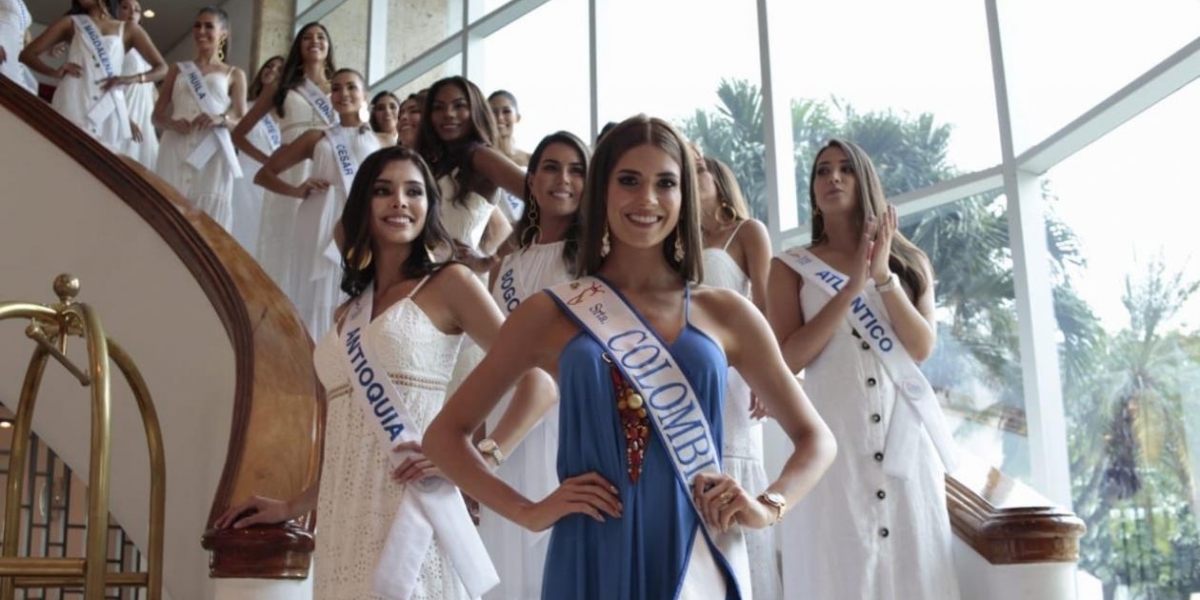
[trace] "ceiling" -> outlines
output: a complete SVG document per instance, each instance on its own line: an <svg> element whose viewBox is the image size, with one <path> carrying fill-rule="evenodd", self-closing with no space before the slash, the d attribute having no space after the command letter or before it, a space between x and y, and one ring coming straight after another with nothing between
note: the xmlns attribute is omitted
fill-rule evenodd
<svg viewBox="0 0 1200 600"><path fill-rule="evenodd" d="M157 15L151 19L143 19L142 24L160 51L165 53L174 46L189 33L196 14L202 7L224 3L217 0L140 0L143 10L153 10ZM26 3L35 22L48 25L65 14L70 5L70 0L33 0ZM234 2L246 2L250 0L227 0Z"/></svg>

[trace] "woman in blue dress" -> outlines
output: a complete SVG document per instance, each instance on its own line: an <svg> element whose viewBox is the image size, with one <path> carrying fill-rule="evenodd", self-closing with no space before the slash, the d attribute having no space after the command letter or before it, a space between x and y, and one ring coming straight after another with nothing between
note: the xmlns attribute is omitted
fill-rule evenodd
<svg viewBox="0 0 1200 600"><path fill-rule="evenodd" d="M605 349L577 324L567 305L544 293L528 299L508 318L491 350L430 426L423 441L427 456L467 493L505 517L535 532L553 526L543 588L543 598L646 600L750 597L749 583L741 574L746 562L744 546L718 548L714 540L740 536L740 528L762 528L774 524L812 488L834 457L837 445L783 361L766 321L748 300L729 290L703 287L700 220L694 167L682 137L666 121L637 115L606 134L596 150L583 201L578 273L597 277L630 307L645 328L664 345L693 390L718 450L721 442L721 414L728 367L736 367L778 420L795 445L780 477L763 490L743 490L734 479L717 471L698 474L686 488L677 472L668 446L642 408L642 398L630 396L630 381L613 366ZM561 388L558 469L561 485L544 500L532 502L493 475L469 438L520 376L535 366L553 375ZM514 400L508 411L524 411L532 401Z"/></svg>

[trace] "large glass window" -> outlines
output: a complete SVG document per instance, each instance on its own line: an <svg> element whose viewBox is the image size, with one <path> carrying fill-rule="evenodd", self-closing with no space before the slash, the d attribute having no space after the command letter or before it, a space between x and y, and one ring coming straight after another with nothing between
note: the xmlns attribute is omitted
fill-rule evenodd
<svg viewBox="0 0 1200 600"><path fill-rule="evenodd" d="M1054 224L1052 240L1066 260L1054 265L1063 382L1075 510L1089 528L1082 544L1080 567L1102 580L1108 598L1185 598L1200 592L1200 535L1196 519L1200 496L1196 480L1200 465L1200 265L1193 206L1200 193L1200 187L1193 175L1200 144L1194 133L1200 129L1200 85L1195 82L1047 172L1044 183Z"/></svg>
<svg viewBox="0 0 1200 600"><path fill-rule="evenodd" d="M486 39L482 43L483 75L477 82L486 96L499 89L508 90L517 98L522 120L514 129L516 147L530 153L542 137L559 130L567 130L587 141L590 135L588 52L588 0L552 0Z"/></svg>
<svg viewBox="0 0 1200 600"><path fill-rule="evenodd" d="M894 174L886 190L889 196L918 189L965 172L990 167L1000 162L998 130L984 3L955 0L931 0L920 2L879 2L872 0L848 0L827 13L803 2L779 2L774 5L782 12L770 16L789 23L789 34L778 39L775 55L783 60L777 89L791 97L799 210L802 229L807 230L810 212L807 189L808 174L817 149L830 136L846 137L873 153L886 150L897 154Z"/></svg>
<svg viewBox="0 0 1200 600"><path fill-rule="evenodd" d="M1086 0L1056 0L1052 2L1030 2L1026 0L999 0L999 12L1015 144L1018 153L1039 142L1088 110L1200 35L1200 4L1191 0L1157 0L1144 4L1121 2L1093 2Z"/></svg>
<svg viewBox="0 0 1200 600"><path fill-rule="evenodd" d="M462 0L388 0L387 21L387 40L371 40L373 44L386 44L385 72L391 72L407 63L461 30L461 10L451 4L461 5Z"/></svg>
<svg viewBox="0 0 1200 600"><path fill-rule="evenodd" d="M462 60L461 55L455 55L440 65L426 72L412 81L402 86L394 92L402 101L409 95L425 89L440 79L451 76L462 75Z"/></svg>
<svg viewBox="0 0 1200 600"><path fill-rule="evenodd" d="M333 41L334 54L338 68L352 68L366 75L367 53L367 44L361 41L367 39L368 28L369 0L347 0L322 19L321 23L327 28Z"/></svg>

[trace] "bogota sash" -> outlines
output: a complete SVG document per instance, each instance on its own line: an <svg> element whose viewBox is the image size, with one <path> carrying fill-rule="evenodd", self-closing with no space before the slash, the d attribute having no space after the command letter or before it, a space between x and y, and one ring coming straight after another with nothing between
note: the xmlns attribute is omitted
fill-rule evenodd
<svg viewBox="0 0 1200 600"><path fill-rule="evenodd" d="M340 119L334 110L328 96L314 83L309 79L305 79L304 84L294 89L301 94L318 114L321 116L327 127L338 124Z"/></svg>
<svg viewBox="0 0 1200 600"><path fill-rule="evenodd" d="M464 500L456 487L441 478L429 478L408 485L375 570L373 581L374 592L390 599L408 600L413 593L421 567L435 536L448 556L455 571L472 598L477 598L499 583L499 578L467 510ZM398 386L390 378L364 335L372 314L373 284L352 300L341 337L343 354L350 378L353 400L370 423L370 429L388 452L393 466L398 466L406 456L391 451L399 442L420 441L422 431L418 431L400 399Z"/></svg>
<svg viewBox="0 0 1200 600"><path fill-rule="evenodd" d="M223 126L208 128L207 133L187 158L187 163L197 170L201 170L219 150L234 178L241 178L243 174L234 148L229 130ZM180 72L185 78L189 89L201 110L208 115L220 115L226 110L211 92L198 66L192 61L186 61L178 64Z"/></svg>
<svg viewBox="0 0 1200 600"><path fill-rule="evenodd" d="M119 134L122 139L130 139L132 135L123 87L118 86L110 89L89 107L87 117L91 123L98 126L116 112L118 120ZM71 17L77 29L82 32L86 45L91 51L101 67L105 78L117 77L120 73L114 67L112 60L103 41L103 37L93 20L87 14L78 14ZM97 82L88 83L100 90Z"/></svg>
<svg viewBox="0 0 1200 600"><path fill-rule="evenodd" d="M629 383L643 398L652 423L670 457L677 480L693 503L693 509L700 515L693 493L695 478L702 473L720 473L722 469L719 450L695 391L667 347L617 291L598 277L586 277L546 289L578 325L602 346ZM737 588L748 594L749 566L741 528L733 528L723 533L704 525L707 536L715 544L717 553L732 570Z"/></svg>
<svg viewBox="0 0 1200 600"><path fill-rule="evenodd" d="M854 298L846 318L876 355L898 390L901 400L895 404L886 444L883 466L886 473L906 480L918 462L917 452L921 426L929 436L946 470L953 471L957 465L957 450L932 387L899 341L889 321L887 312L876 292L870 291ZM836 294L848 279L803 247L793 247L777 257L803 277L806 284L811 284L831 295Z"/></svg>

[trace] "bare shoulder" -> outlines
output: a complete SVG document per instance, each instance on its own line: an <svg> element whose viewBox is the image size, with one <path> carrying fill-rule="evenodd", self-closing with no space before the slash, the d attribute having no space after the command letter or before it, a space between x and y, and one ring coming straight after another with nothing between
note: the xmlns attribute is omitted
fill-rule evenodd
<svg viewBox="0 0 1200 600"><path fill-rule="evenodd" d="M460 263L450 263L441 268L431 276L426 286L443 293L451 294L460 293L474 286L482 286L481 282L468 267Z"/></svg>
<svg viewBox="0 0 1200 600"><path fill-rule="evenodd" d="M743 296L735 291L724 288L701 285L693 288L691 292L691 298L693 314L698 310L708 317L721 321L745 318L749 312L758 312L751 302Z"/></svg>
<svg viewBox="0 0 1200 600"><path fill-rule="evenodd" d="M769 246L770 242L769 237L769 233L765 225L761 221L751 218L745 221L738 231L737 236L739 243L743 244L764 242Z"/></svg>

